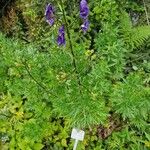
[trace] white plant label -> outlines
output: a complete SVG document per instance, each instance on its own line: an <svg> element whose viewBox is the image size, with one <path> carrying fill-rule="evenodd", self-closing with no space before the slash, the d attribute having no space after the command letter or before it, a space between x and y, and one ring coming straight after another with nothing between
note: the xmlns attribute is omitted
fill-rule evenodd
<svg viewBox="0 0 150 150"><path fill-rule="evenodd" d="M76 140L83 141L85 133L83 130L78 130L80 129L73 128L71 135L71 138Z"/></svg>

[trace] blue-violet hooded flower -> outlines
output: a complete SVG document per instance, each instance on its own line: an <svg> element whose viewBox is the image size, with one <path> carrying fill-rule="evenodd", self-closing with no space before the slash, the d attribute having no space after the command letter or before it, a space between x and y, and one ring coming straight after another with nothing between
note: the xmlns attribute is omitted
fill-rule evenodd
<svg viewBox="0 0 150 150"><path fill-rule="evenodd" d="M50 4L49 3L46 7L45 14L47 24L48 22L51 27L54 23L54 7Z"/></svg>
<svg viewBox="0 0 150 150"><path fill-rule="evenodd" d="M87 20L85 20L83 24L82 23L81 28L84 33L88 30L89 26L89 21Z"/></svg>
<svg viewBox="0 0 150 150"><path fill-rule="evenodd" d="M88 17L89 13L89 8L86 0L81 0L80 5L80 16L82 19L86 19Z"/></svg>
<svg viewBox="0 0 150 150"><path fill-rule="evenodd" d="M57 44L60 46L61 46L65 45L66 41L65 40L65 32L64 25L62 25L59 29L57 40Z"/></svg>

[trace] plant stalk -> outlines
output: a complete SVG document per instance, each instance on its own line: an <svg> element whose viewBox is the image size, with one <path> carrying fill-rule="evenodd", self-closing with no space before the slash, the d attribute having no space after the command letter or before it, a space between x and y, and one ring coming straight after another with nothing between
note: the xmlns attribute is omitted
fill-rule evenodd
<svg viewBox="0 0 150 150"><path fill-rule="evenodd" d="M74 52L72 43L70 33L68 26L68 25L65 12L63 4L63 0L60 0L62 8L63 18L65 23L66 31L68 37L70 49L73 61L72 63L75 71L78 83L80 91L80 93L82 93L80 88L82 85L80 79L79 74L77 70L77 65Z"/></svg>

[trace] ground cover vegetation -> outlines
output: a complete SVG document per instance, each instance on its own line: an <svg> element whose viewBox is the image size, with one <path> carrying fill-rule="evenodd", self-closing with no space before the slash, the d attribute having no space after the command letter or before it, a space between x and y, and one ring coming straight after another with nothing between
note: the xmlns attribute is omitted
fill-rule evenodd
<svg viewBox="0 0 150 150"><path fill-rule="evenodd" d="M85 130L85 137L84 141L79 143L78 150L146 150L150 149L150 22L150 4L149 0L96 0L92 1L80 0L75 1L59 0L36 0L32 1L28 0L2 0L0 3L0 149L5 150L68 150L72 149L74 142L70 137L73 126Z"/></svg>

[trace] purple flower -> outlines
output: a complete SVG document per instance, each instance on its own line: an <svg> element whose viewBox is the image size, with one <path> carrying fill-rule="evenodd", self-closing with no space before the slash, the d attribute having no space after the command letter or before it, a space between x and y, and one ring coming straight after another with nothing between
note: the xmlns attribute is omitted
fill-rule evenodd
<svg viewBox="0 0 150 150"><path fill-rule="evenodd" d="M65 34L64 25L62 25L59 29L57 40L57 44L60 46L61 46L65 45L66 41L65 40Z"/></svg>
<svg viewBox="0 0 150 150"><path fill-rule="evenodd" d="M63 24L59 29L59 34L65 33L64 26Z"/></svg>
<svg viewBox="0 0 150 150"><path fill-rule="evenodd" d="M81 29L82 29L84 33L88 30L89 26L89 21L87 20L86 19L82 25L81 24Z"/></svg>
<svg viewBox="0 0 150 150"><path fill-rule="evenodd" d="M89 13L89 8L86 0L81 0L80 5L80 16L82 19L86 19L88 17Z"/></svg>
<svg viewBox="0 0 150 150"><path fill-rule="evenodd" d="M51 27L54 23L54 7L50 4L49 3L46 7L45 14L46 22L49 23L49 24Z"/></svg>

